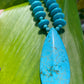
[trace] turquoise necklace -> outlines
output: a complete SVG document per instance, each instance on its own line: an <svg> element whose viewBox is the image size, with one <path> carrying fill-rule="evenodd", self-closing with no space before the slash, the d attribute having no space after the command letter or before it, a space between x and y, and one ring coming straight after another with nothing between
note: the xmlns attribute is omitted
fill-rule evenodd
<svg viewBox="0 0 84 84"><path fill-rule="evenodd" d="M31 7L33 11L34 16L37 21L39 21L38 26L40 27L38 28L45 29L48 33L44 43L41 56L40 63L40 73L41 83L44 84L69 84L70 82L70 67L67 53L63 43L61 39L59 33L58 35L58 31L60 31L60 30L66 23L66 21L64 19L64 13L63 15L62 10L57 3L56 0L44 0L45 4L48 9L53 20L54 29L53 27L51 28L48 27L49 23L49 20L45 19L46 13L44 12L44 8L42 6L42 2L41 4L40 0L29 0L29 1L31 5Z"/></svg>

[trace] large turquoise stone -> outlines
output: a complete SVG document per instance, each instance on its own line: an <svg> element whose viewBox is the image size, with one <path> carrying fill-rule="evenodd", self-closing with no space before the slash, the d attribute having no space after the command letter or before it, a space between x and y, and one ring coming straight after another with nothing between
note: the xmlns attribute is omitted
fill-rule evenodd
<svg viewBox="0 0 84 84"><path fill-rule="evenodd" d="M43 46L41 57L40 64L40 72L41 80L42 84L69 84L70 80L70 67L68 58L66 50L62 41L59 35L55 29L53 28L52 27L48 34Z"/></svg>

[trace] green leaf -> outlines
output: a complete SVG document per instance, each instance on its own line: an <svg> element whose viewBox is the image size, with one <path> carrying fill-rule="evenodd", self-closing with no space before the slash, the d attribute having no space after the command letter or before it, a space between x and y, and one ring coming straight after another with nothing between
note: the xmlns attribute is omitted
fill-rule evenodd
<svg viewBox="0 0 84 84"><path fill-rule="evenodd" d="M3 9L13 6L20 4L24 2L28 2L28 0L0 0L0 9Z"/></svg>
<svg viewBox="0 0 84 84"><path fill-rule="evenodd" d="M30 6L26 5L29 3L24 3L26 4L19 5L5 10L0 16L0 84L41 84L40 79L39 67L40 59L41 52L44 41L46 37L45 32L41 31L35 24L35 21L33 20L32 11L30 10ZM84 44L82 31L79 18L78 15L76 3L75 4L76 0L67 0L63 1L61 0L57 2L61 3L60 4L60 8L61 6L64 11L65 15L66 22L67 20L67 24L64 28L65 31L61 36L65 46L69 57L71 70L71 77L70 84L84 84L84 65L83 67L84 61ZM46 18L50 19L48 16ZM50 22L50 26L52 26L51 24Z"/></svg>

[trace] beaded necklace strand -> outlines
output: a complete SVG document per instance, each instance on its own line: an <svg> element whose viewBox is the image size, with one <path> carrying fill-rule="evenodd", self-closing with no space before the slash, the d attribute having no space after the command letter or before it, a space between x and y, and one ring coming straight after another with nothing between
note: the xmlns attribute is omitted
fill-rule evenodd
<svg viewBox="0 0 84 84"><path fill-rule="evenodd" d="M48 34L45 40L42 51L40 62L40 73L41 83L44 84L69 84L70 82L70 66L68 56L66 50L62 41L59 34L58 35L58 30L59 32L61 28L66 25L66 21L64 19L64 13L63 15L62 10L63 9L59 8L58 2L57 4L56 0L44 0L44 2L53 20L53 23L54 27L50 28L48 27L49 23L49 20L45 19L46 13L44 11L44 7L43 9L42 4L40 0L29 0L29 1L31 5L31 7L33 11L34 16L37 22L38 21L39 21L38 26L39 28L44 29L48 32Z"/></svg>

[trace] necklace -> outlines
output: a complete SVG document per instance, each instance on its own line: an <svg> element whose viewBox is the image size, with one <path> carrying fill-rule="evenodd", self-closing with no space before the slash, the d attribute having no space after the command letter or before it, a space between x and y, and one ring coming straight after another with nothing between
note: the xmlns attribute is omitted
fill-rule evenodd
<svg viewBox="0 0 84 84"><path fill-rule="evenodd" d="M64 13L63 15L62 10L63 9L59 8L58 2L57 4L56 0L44 0L44 2L47 8L50 13L51 16L53 20L53 23L54 27L50 28L48 27L49 23L49 20L45 19L46 13L44 12L44 8L42 6L42 2L41 4L40 0L29 0L29 1L31 5L31 7L33 11L34 16L37 21L39 21L38 26L40 27L38 28L45 29L48 33L48 34L45 40L42 51L40 62L40 73L41 83L44 84L69 84L70 80L70 67L67 53L63 43L61 39L59 33L58 35L58 31L60 31L60 30L66 23L66 21L64 19Z"/></svg>

